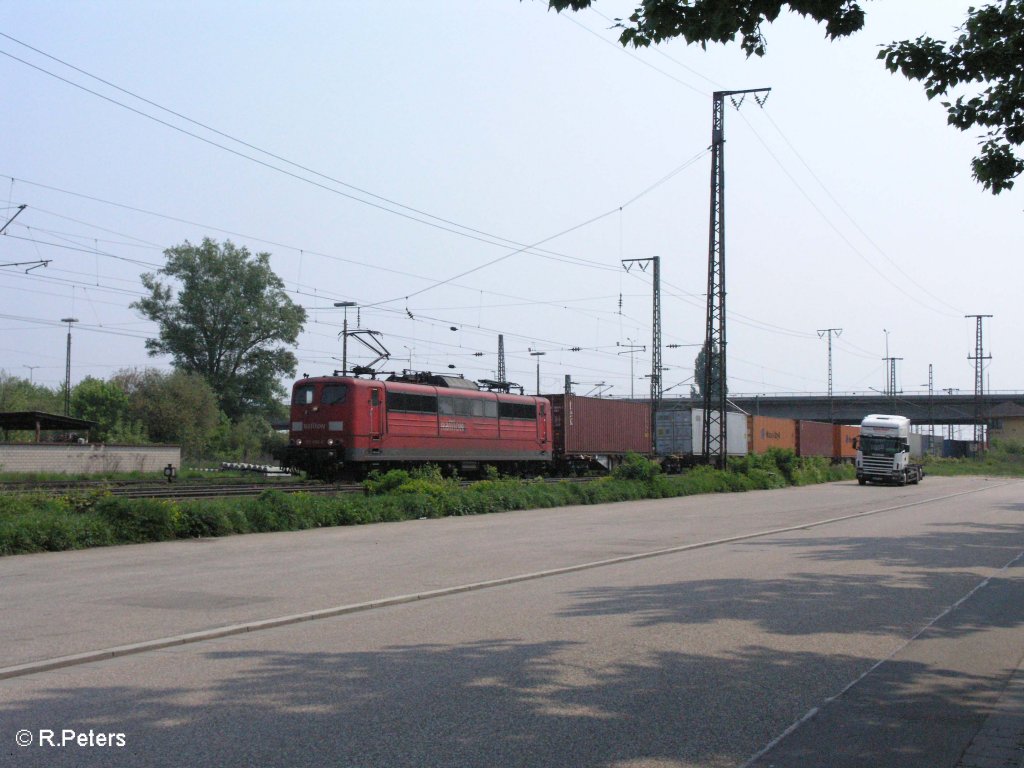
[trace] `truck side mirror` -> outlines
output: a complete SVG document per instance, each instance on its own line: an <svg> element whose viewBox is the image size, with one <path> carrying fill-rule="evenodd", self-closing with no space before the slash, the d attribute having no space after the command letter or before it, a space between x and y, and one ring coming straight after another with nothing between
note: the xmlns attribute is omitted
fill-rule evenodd
<svg viewBox="0 0 1024 768"><path fill-rule="evenodd" d="M855 438L852 439L852 446L854 450L858 449L858 447L859 439L855 437Z"/></svg>

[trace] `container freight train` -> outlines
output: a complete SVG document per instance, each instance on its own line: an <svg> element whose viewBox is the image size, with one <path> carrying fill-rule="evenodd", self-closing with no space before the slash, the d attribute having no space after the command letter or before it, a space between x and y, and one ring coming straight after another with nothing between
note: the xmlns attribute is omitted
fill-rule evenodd
<svg viewBox="0 0 1024 768"><path fill-rule="evenodd" d="M293 387L288 445L277 456L283 466L326 479L362 477L371 470L434 463L468 475L489 464L507 473L576 473L593 469L614 469L630 452L656 458L670 471L694 463L701 451L703 409L662 410L653 425L649 403L561 394L537 397L485 390L461 377L417 373L391 377L386 380L333 376L300 379ZM793 449L797 454L853 461L858 428L729 413L726 420L727 450L732 455L763 452L772 447ZM652 449L651 426L656 438Z"/></svg>
<svg viewBox="0 0 1024 768"><path fill-rule="evenodd" d="M853 462L856 455L856 441L860 431L859 427L811 421L749 415L732 412L726 414L726 447L728 455L762 454L771 449L789 449L799 456L810 456L827 458L835 462ZM683 410L665 410L658 413L655 452L664 467L671 469L691 464L702 451L703 421L703 410L698 408Z"/></svg>

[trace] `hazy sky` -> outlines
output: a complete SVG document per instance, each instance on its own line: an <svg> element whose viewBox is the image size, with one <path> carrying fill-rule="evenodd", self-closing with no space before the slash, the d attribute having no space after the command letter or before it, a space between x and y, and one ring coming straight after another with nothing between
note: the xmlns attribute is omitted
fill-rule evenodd
<svg viewBox="0 0 1024 768"><path fill-rule="evenodd" d="M664 344L700 345L705 332L712 90L772 87L765 108L750 100L726 111L726 254L730 392L825 392L828 349L818 329L842 328L833 350L835 392L884 388L886 341L903 391L925 390L931 363L936 387L973 391L975 324L963 315L985 313L986 385L997 391L1024 389L1019 233L1024 199L1020 188L993 198L969 176L977 137L948 128L943 107L875 59L879 44L926 34L948 40L965 16L968 0L879 0L867 2L868 26L852 39L829 44L823 28L791 14L767 28L768 56L748 61L737 44L702 49L677 42L638 52L622 50L609 19L631 13L632 2L598 0L595 11L557 15L539 0L392 0L388 2L41 2L0 4L0 209L27 205L0 240L0 264L50 260L47 268L0 266L0 369L54 387L64 380L66 317L75 316L71 378L107 377L122 368L169 367L143 347L156 328L128 306L143 293L139 275L161 268L164 248L209 236L272 254L271 265L310 316L296 351L300 373L321 374L340 367L341 300L358 302L349 323L378 331L394 357L390 369L455 370L475 379L496 375L498 334L503 334L509 377L533 390L539 359L542 391L561 391L566 374L584 395L603 382L609 395L630 395L648 392L652 288L649 274L623 271L620 260L661 256ZM668 394L688 392L696 345L663 350ZM350 360L368 359L350 342Z"/></svg>

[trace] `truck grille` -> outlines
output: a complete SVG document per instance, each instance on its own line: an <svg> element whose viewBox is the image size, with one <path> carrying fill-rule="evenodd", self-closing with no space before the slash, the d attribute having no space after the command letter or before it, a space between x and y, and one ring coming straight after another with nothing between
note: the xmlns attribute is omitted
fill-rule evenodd
<svg viewBox="0 0 1024 768"><path fill-rule="evenodd" d="M870 474L874 473L881 474L889 474L893 471L894 461L893 457L885 456L864 456L862 462L863 472Z"/></svg>

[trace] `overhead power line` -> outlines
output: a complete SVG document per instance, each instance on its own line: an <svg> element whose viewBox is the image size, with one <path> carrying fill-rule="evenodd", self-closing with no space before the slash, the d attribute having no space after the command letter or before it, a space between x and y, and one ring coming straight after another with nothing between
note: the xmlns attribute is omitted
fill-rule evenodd
<svg viewBox="0 0 1024 768"><path fill-rule="evenodd" d="M212 127L115 84L0 31L0 36L117 91L197 127L306 173L357 193L351 194L319 182L213 140L117 100L5 51L0 54L73 87L166 127L236 156L324 190L388 213L463 237L501 247L517 246L531 251L534 247L442 217L372 192L289 159ZM587 263L587 260L551 252L537 252L539 256Z"/></svg>

